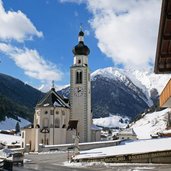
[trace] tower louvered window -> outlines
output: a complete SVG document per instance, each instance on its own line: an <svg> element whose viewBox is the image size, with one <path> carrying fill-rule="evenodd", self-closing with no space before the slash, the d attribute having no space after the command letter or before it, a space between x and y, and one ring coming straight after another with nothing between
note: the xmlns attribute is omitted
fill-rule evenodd
<svg viewBox="0 0 171 171"><path fill-rule="evenodd" d="M77 70L76 73L76 84L82 84L82 71L81 70Z"/></svg>

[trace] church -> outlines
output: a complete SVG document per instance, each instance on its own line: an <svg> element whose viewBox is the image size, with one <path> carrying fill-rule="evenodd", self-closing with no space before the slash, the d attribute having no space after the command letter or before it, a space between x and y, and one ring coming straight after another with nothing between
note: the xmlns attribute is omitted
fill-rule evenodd
<svg viewBox="0 0 171 171"><path fill-rule="evenodd" d="M88 64L88 55L90 54L90 50L84 43L84 33L81 29L78 35L78 44L73 48L73 52L74 56L73 64L70 68L70 98L69 100L63 97L56 92L53 84L51 89L38 103L35 108L34 121L32 127L25 128L21 131L22 141L22 147L24 148L29 147L29 151L39 151L39 144L48 145L52 145L73 143L73 137L78 136L79 138L79 142L85 142L100 141L100 131L94 127L92 121L91 98L91 87L90 70Z"/></svg>

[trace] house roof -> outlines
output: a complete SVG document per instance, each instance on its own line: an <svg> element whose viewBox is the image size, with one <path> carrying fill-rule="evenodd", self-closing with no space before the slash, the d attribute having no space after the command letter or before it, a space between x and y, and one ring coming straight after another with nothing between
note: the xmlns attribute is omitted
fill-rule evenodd
<svg viewBox="0 0 171 171"><path fill-rule="evenodd" d="M103 129L93 124L91 126L91 130L97 131L101 131Z"/></svg>
<svg viewBox="0 0 171 171"><path fill-rule="evenodd" d="M119 135L135 135L136 137L136 134L132 128L127 128L129 129L125 129L120 132L119 131Z"/></svg>
<svg viewBox="0 0 171 171"><path fill-rule="evenodd" d="M36 106L37 107L60 107L69 108L69 104L67 102L66 104L66 99L65 99L62 97L56 92L54 88L52 88L40 101Z"/></svg>
<svg viewBox="0 0 171 171"><path fill-rule="evenodd" d="M160 22L159 29L157 46L156 55L154 72L159 74L162 73L171 73L171 0L163 0L161 11Z"/></svg>

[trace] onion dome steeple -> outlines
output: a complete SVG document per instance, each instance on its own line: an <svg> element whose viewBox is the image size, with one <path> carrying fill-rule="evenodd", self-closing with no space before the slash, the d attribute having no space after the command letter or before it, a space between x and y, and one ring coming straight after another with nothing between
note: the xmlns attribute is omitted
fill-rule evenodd
<svg viewBox="0 0 171 171"><path fill-rule="evenodd" d="M80 31L78 35L78 45L75 46L72 51L74 55L87 55L85 56L89 55L90 51L90 50L84 43L84 32L82 31L82 27L80 27Z"/></svg>

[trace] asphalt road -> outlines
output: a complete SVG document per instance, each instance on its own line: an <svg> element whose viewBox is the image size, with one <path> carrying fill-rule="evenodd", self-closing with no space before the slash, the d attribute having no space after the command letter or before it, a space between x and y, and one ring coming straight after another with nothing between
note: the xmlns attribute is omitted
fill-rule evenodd
<svg viewBox="0 0 171 171"><path fill-rule="evenodd" d="M111 164L113 165L96 164L92 166L93 165L87 165L83 167L69 166L64 166L64 162L67 162L68 158L68 154L63 152L61 153L41 154L39 154L25 155L25 158L28 162L25 163L23 167L19 166L18 167L16 166L14 167L14 171L171 171L171 165L165 165L145 164Z"/></svg>

